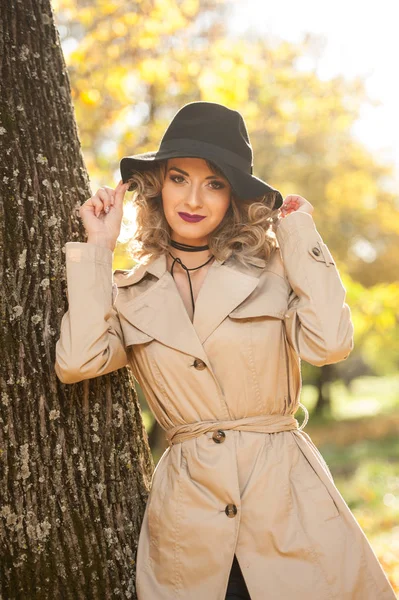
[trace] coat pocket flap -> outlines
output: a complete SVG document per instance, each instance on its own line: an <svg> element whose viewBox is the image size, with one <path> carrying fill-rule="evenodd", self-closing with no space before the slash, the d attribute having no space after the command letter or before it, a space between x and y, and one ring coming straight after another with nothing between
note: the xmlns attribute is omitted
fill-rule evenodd
<svg viewBox="0 0 399 600"><path fill-rule="evenodd" d="M261 317L271 317L281 319L283 319L287 308L287 301L285 296L272 294L274 295L264 296L260 295L253 299L244 302L229 313L229 317L233 319L241 319Z"/></svg>

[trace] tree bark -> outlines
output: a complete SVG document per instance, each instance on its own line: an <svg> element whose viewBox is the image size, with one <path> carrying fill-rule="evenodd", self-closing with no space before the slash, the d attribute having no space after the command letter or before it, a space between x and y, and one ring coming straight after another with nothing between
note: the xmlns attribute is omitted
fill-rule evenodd
<svg viewBox="0 0 399 600"><path fill-rule="evenodd" d="M86 241L85 231L74 209L92 195L81 151L71 98L69 80L49 0L0 0L0 65L1 69L0 128L1 159L0 173L0 491L0 597L6 599L74 599L135 598L135 557L138 538L154 466L131 373L126 369L95 379L71 385L61 384L54 371L55 349L61 318L67 308L64 243L68 241Z"/></svg>

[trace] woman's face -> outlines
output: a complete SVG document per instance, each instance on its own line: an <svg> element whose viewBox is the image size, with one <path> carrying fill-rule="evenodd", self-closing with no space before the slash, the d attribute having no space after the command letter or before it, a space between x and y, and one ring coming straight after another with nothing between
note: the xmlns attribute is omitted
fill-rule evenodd
<svg viewBox="0 0 399 600"><path fill-rule="evenodd" d="M232 191L229 182L225 177L214 174L209 168L204 158L168 158L166 169L165 179L162 189L162 202L166 219L171 228L171 238L176 241L193 245L202 245L207 243L208 236L221 222L229 206ZM205 218L197 221L184 220L183 215L198 215Z"/></svg>

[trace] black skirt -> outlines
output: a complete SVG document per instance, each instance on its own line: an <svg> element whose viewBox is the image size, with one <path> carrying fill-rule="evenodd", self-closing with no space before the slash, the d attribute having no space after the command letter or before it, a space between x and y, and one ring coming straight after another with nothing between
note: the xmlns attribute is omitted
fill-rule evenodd
<svg viewBox="0 0 399 600"><path fill-rule="evenodd" d="M231 568L225 600L251 600L248 590L239 565L236 555L234 555L233 563Z"/></svg>

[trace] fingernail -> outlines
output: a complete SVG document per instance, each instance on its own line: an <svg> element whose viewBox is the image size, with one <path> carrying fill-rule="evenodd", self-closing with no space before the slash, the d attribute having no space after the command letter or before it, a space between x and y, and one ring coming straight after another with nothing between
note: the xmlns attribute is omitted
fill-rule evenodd
<svg viewBox="0 0 399 600"><path fill-rule="evenodd" d="M108 206L106 206L105 211L105 213L108 213L110 209L110 207Z"/></svg>

